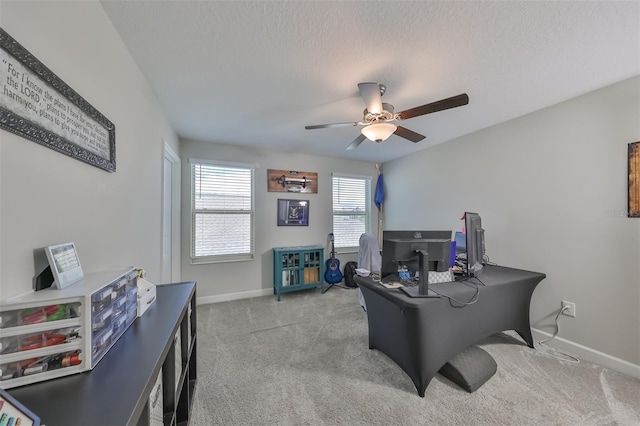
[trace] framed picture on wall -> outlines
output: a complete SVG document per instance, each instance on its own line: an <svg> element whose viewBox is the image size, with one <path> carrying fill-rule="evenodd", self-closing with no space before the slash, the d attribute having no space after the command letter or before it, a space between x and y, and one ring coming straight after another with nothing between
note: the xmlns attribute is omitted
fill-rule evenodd
<svg viewBox="0 0 640 426"><path fill-rule="evenodd" d="M277 226L308 226L309 222L309 200L278 199Z"/></svg>
<svg viewBox="0 0 640 426"><path fill-rule="evenodd" d="M628 144L628 217L640 217L640 142L636 142Z"/></svg>

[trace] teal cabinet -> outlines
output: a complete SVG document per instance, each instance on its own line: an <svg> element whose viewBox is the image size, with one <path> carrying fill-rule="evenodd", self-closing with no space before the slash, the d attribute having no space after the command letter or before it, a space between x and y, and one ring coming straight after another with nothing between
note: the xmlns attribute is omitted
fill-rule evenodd
<svg viewBox="0 0 640 426"><path fill-rule="evenodd" d="M324 248L319 246L299 246L297 247L279 247L273 248L274 264L274 292L279 302L281 294L294 291L310 289L322 287L324 276Z"/></svg>

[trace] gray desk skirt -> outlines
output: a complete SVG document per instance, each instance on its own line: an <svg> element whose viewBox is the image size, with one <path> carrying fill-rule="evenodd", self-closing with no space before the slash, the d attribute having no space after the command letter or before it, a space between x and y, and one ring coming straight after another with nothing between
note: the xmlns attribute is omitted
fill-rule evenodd
<svg viewBox="0 0 640 426"><path fill-rule="evenodd" d="M530 299L535 288L547 275L540 273L496 266L485 266L478 278L471 278L461 282L437 284L430 286L434 291L462 302L469 302L474 299L476 291L474 283L479 285L479 298L475 304L461 305L445 297L433 299L410 298L399 289L388 289L368 278L356 277L356 281L360 288L366 302L369 328L369 348L380 350L400 366L411 378L420 396L424 397L426 388L439 369L458 352L497 332L514 329L532 349L534 347L529 318Z"/></svg>

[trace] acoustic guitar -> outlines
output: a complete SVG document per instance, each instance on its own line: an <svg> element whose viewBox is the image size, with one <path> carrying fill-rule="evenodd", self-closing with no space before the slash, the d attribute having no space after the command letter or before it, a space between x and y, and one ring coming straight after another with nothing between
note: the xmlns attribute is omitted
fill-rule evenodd
<svg viewBox="0 0 640 426"><path fill-rule="evenodd" d="M333 233L329 233L329 238L331 242L331 256L328 260L327 258L324 278L327 283L331 284L335 284L341 282L343 278L342 274L340 270L340 261L335 258L334 237Z"/></svg>

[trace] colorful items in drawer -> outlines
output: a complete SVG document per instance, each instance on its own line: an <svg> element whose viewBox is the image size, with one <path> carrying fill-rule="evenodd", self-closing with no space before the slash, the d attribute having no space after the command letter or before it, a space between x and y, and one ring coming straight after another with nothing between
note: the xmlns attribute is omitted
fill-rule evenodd
<svg viewBox="0 0 640 426"><path fill-rule="evenodd" d="M22 321L23 325L40 323L46 321L49 316L54 316L58 318L62 315L59 310L62 308L64 313L64 307L59 305L50 305L52 306L41 307L43 308L28 309L23 312Z"/></svg>
<svg viewBox="0 0 640 426"><path fill-rule="evenodd" d="M24 360L0 365L0 379L2 381L54 370L79 365L83 362L80 356L81 350L75 350Z"/></svg>
<svg viewBox="0 0 640 426"><path fill-rule="evenodd" d="M43 347L57 345L65 342L67 336L63 334L52 334L42 334L25 338L21 343L20 347L20 351L35 349Z"/></svg>
<svg viewBox="0 0 640 426"><path fill-rule="evenodd" d="M76 327L71 327L60 329L26 335L13 336L0 339L0 354L6 354L30 350L67 343L79 338L79 329Z"/></svg>
<svg viewBox="0 0 640 426"><path fill-rule="evenodd" d="M14 311L9 311L2 313L2 321L0 321L0 328L6 328L25 325L29 325L78 317L78 313L79 303L71 304L58 304L34 308L23 309Z"/></svg>

